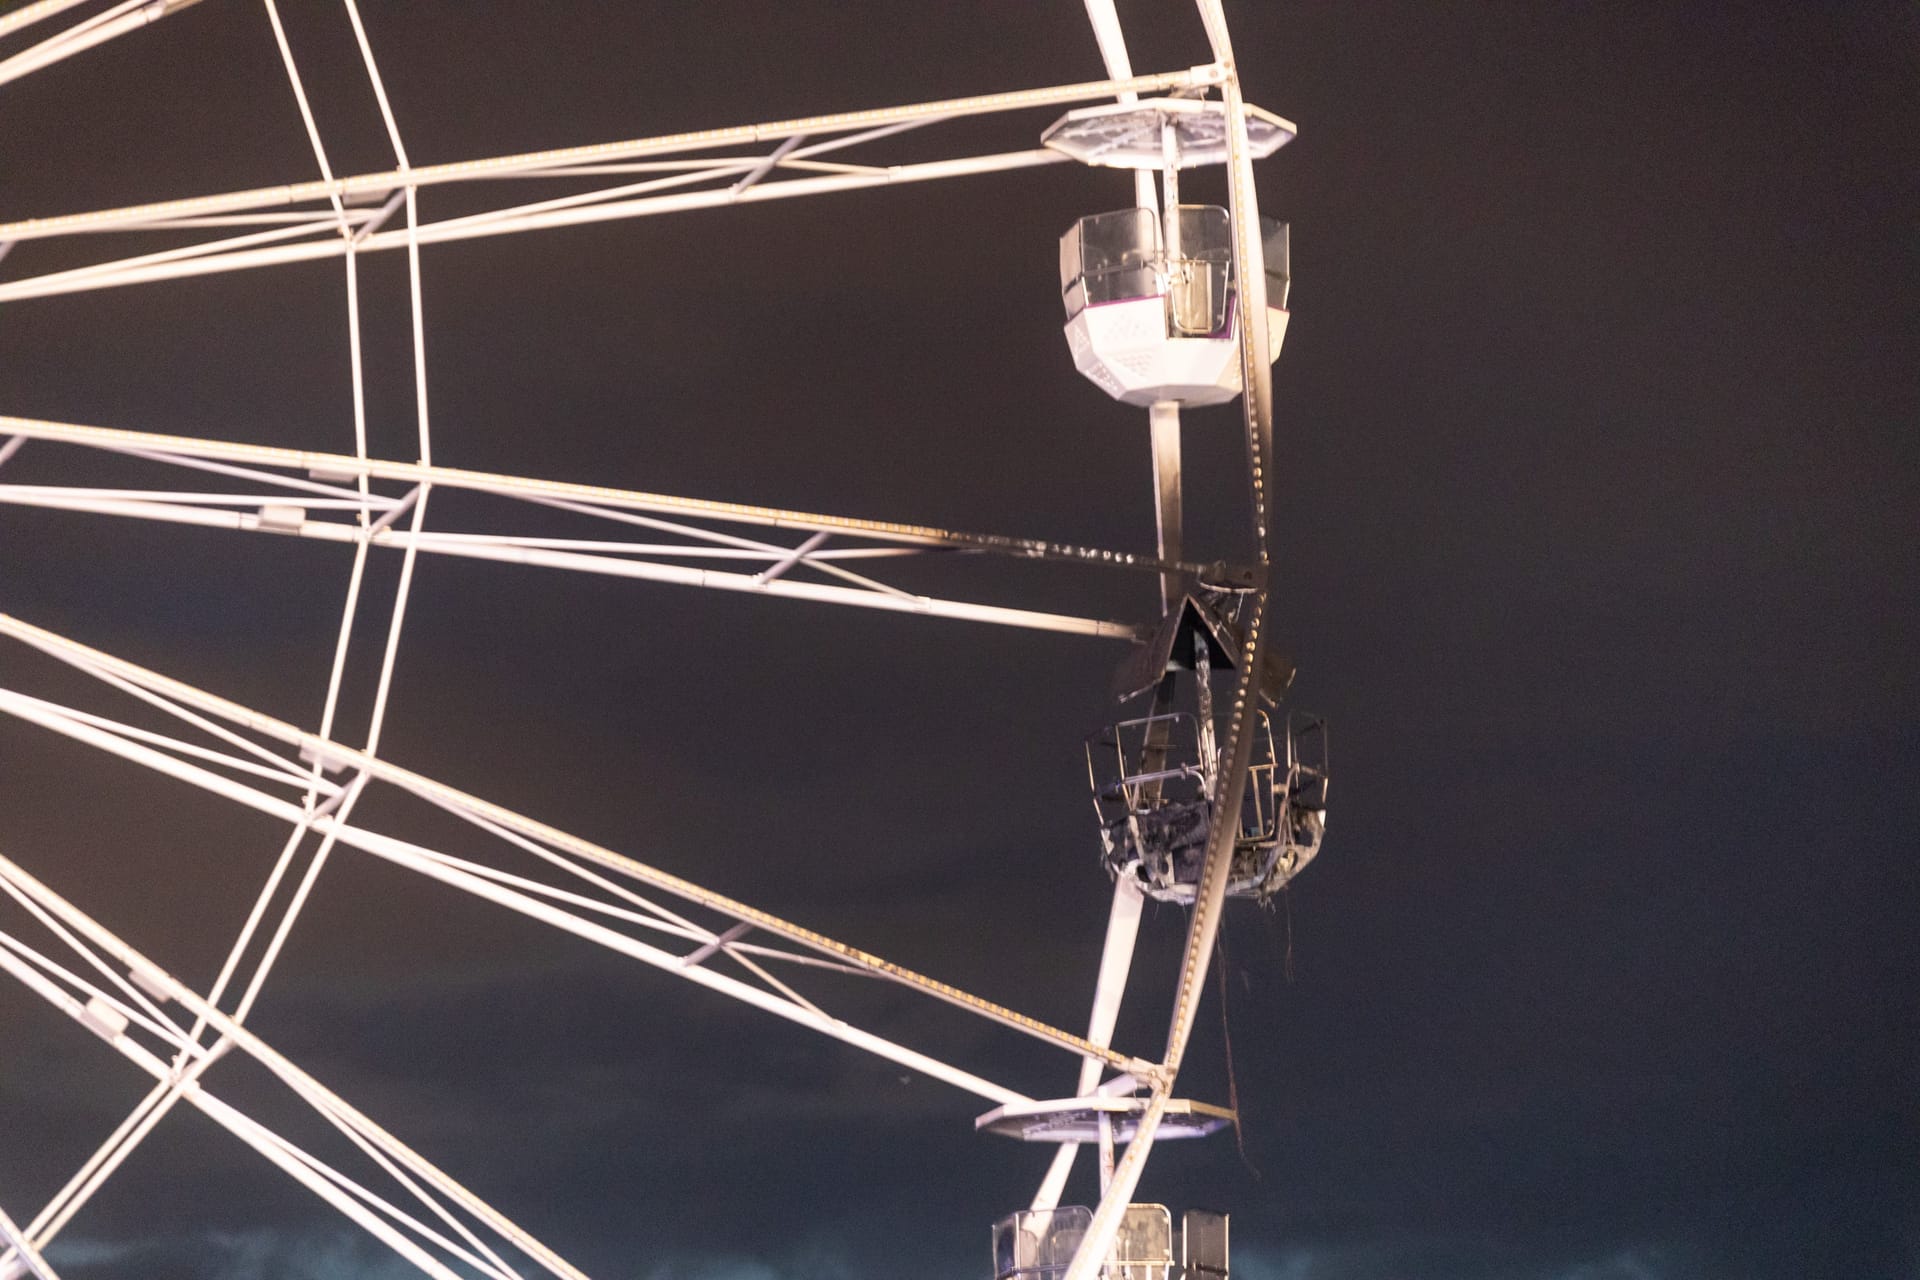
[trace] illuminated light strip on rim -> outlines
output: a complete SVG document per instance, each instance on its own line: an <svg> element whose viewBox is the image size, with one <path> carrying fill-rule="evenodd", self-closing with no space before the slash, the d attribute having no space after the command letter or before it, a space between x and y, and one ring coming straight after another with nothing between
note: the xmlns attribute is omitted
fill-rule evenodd
<svg viewBox="0 0 1920 1280"><path fill-rule="evenodd" d="M1156 1073L1149 1106L1100 1200L1063 1280L1091 1280L1105 1265L1129 1201L1137 1186L1191 1035L1224 904L1235 840L1252 758L1254 715L1268 624L1271 531L1265 472L1272 439L1271 380L1265 310L1265 277L1241 92L1224 14L1218 0L1195 0L1222 77L1227 121L1229 203L1235 230L1232 266L1237 278L1244 413L1259 560L1254 598L1229 720L1229 730L1212 797L1217 821L1208 841L1188 932L1163 1062Z"/></svg>
<svg viewBox="0 0 1920 1280"><path fill-rule="evenodd" d="M1237 292L1244 394L1243 401L1260 577L1243 649L1243 661L1230 714L1227 756L1216 783L1215 813L1239 814L1251 761L1259 672L1265 651L1270 600L1268 577L1273 529L1265 472L1272 449L1272 406L1263 253L1241 90L1220 0L1196 0L1216 57L1226 70L1222 91L1227 110L1228 187L1234 228L1233 267L1241 284ZM1237 823L1225 822L1209 842L1196 896L1163 1065L1170 1076L1177 1074L1190 1036L1225 902Z"/></svg>

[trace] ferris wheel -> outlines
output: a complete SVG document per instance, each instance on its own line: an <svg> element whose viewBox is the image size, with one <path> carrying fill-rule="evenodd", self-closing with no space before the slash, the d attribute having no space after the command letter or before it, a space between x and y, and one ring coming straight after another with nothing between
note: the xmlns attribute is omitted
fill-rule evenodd
<svg viewBox="0 0 1920 1280"><path fill-rule="evenodd" d="M19 686L0 658L0 713L273 819L286 832L214 983L196 990L89 913L84 891L0 837L0 971L104 1042L148 1092L44 1206L0 1206L0 1280L55 1277L47 1248L171 1111L193 1109L420 1271L441 1280L584 1274L406 1141L402 1118L371 1116L258 1036L248 1022L335 851L353 851L475 900L460 909L514 913L970 1094L977 1131L1058 1149L1043 1178L991 1232L997 1278L1196 1280L1228 1274L1226 1219L1134 1202L1155 1143L1218 1132L1234 1112L1179 1093L1180 1075L1228 899L1270 899L1317 855L1325 828L1327 771L1324 722L1284 708L1293 668L1272 646L1273 363L1287 328L1288 228L1258 213L1252 167L1294 137L1291 123L1244 100L1221 0L1196 0L1213 61L1187 69L1136 74L1112 0L1085 0L1108 79L496 156L412 161L356 0L341 1L393 159L379 172L336 172L274 0L262 0L311 153L285 184L0 222L0 304L323 260L339 262L352 382L352 447L299 448L22 417L0 417L0 504L335 544L340 616L318 722L300 726L11 613L0 601L0 642L50 658L85 679L96 700ZM408 768L382 751L413 581L424 560L450 557L632 581L630 589L699 588L885 612L1081 637L1115 669L1111 723L1084 742L1092 808L1087 863L1103 863L1113 900L1085 1028L1060 1027ZM1081 216L1059 241L1065 356L1126 414L1143 409L1157 523L1155 554L617 488L594 480L468 470L434 461L421 258L435 244L1074 163L1132 173L1134 204ZM1058 1090L1036 1097L834 1012L838 976L875 978L1062 1054ZM1184 541L1181 409L1240 402L1256 555L1244 563L1190 560ZM382 459L369 450L360 260L390 250L406 257L417 456ZM36 0L0 17L0 86L138 30L198 0ZM1146 900L1188 913L1165 1043L1143 1054L1113 1044ZM1157 604L1130 621L1085 617L1007 595L992 568L1011 559L1137 579ZM250 1059L365 1158L346 1168L259 1121L206 1077L226 1057ZM413 796L495 842L511 860L480 861L376 829L355 813L372 789ZM1028 130L1022 149L889 161L890 139L970 118ZM966 551L980 592L930 596L885 581L888 560ZM23 449L94 459L110 484L30 484L6 473ZM484 495L492 527L430 520L441 494ZM29 272L8 251L36 240L71 246L83 263ZM397 586L382 625L362 588L375 557L398 560ZM1227 205L1183 203L1182 173L1224 167ZM417 198L424 187L458 188L486 207L429 221ZM349 672L376 673L363 736L347 738ZM1099 1170L1097 1204L1061 1204L1082 1146ZM592 537L516 531L514 513L570 516ZM567 185L568 193L517 203L493 198L519 178ZM168 246L116 255L115 239Z"/></svg>

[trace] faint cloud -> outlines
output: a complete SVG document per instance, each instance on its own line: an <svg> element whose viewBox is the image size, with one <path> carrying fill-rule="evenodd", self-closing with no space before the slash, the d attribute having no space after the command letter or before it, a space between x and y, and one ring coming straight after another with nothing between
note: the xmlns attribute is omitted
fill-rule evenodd
<svg viewBox="0 0 1920 1280"><path fill-rule="evenodd" d="M348 1232L306 1233L263 1230L242 1232L222 1232L118 1241L64 1238L47 1250L48 1261L65 1276L191 1275L209 1280L255 1280L268 1276L291 1280L417 1280L421 1272L377 1242Z"/></svg>
<svg viewBox="0 0 1920 1280"><path fill-rule="evenodd" d="M826 1245L802 1246L789 1255L775 1259L723 1256L702 1258L684 1257L657 1264L644 1274L644 1280L867 1280L868 1273L857 1269L838 1250Z"/></svg>
<svg viewBox="0 0 1920 1280"><path fill-rule="evenodd" d="M1668 1280L1673 1274L1658 1252L1629 1249L1597 1261L1581 1263L1561 1273L1555 1280Z"/></svg>
<svg viewBox="0 0 1920 1280"><path fill-rule="evenodd" d="M1325 1243L1275 1251L1235 1250L1233 1271L1237 1280L1691 1280L1699 1271L1678 1266L1666 1250L1645 1246L1624 1248L1601 1257L1575 1260L1537 1256L1527 1261L1515 1261L1510 1251L1485 1241L1438 1240Z"/></svg>
<svg viewBox="0 0 1920 1280"><path fill-rule="evenodd" d="M412 1280L422 1273L379 1243L354 1235L334 1234L323 1237L293 1236L271 1232L262 1232L215 1238L228 1252L218 1269L210 1272L211 1280L251 1280L268 1275L293 1280Z"/></svg>
<svg viewBox="0 0 1920 1280"><path fill-rule="evenodd" d="M97 1267L118 1267L165 1247L161 1241L116 1242L64 1237L42 1251L49 1264L61 1270L78 1272Z"/></svg>
<svg viewBox="0 0 1920 1280"><path fill-rule="evenodd" d="M47 1251L49 1261L69 1280L133 1276L192 1277L203 1280L418 1280L421 1272L375 1239L350 1231L280 1231L265 1229L114 1241L74 1237L62 1239ZM639 1280L871 1280L871 1272L857 1267L833 1243L803 1243L776 1257L741 1254L680 1255L651 1263Z"/></svg>

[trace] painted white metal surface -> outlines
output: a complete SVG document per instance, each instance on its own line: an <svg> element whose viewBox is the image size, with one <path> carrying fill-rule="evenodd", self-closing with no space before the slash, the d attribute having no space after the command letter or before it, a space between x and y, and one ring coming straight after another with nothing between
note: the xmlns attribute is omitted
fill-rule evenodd
<svg viewBox="0 0 1920 1280"><path fill-rule="evenodd" d="M15 80L156 21L199 0L122 0L107 9L21 52L0 61L0 85ZM30 5L20 12L9 16L13 20L0 28L0 36L40 18L72 6L69 0L57 0L52 6Z"/></svg>
<svg viewBox="0 0 1920 1280"><path fill-rule="evenodd" d="M329 257L342 259L355 431L351 456L0 417L0 466L30 440L105 450L246 482L231 490L0 484L0 503L337 542L353 547L318 733L308 732L2 614L0 633L59 658L186 725L169 735L5 688L0 710L285 822L289 833L209 995L191 992L3 855L0 889L102 975L103 986L0 932L0 968L100 1037L157 1083L123 1123L24 1229L0 1213L0 1275L52 1276L41 1251L178 1102L188 1102L427 1275L517 1276L493 1245L510 1245L556 1276L579 1272L258 1040L244 1025L333 850L344 845L993 1101L1000 1125L1033 1122L1063 1144L1034 1205L1057 1204L1080 1141L1100 1144L1102 1199L1066 1280L1094 1280L1163 1125L1196 1132L1224 1113L1172 1097L1218 925L1227 858L1211 847L1184 954L1165 1052L1158 1062L1110 1048L1137 938L1142 901L1129 883L1117 884L1086 1036L1069 1033L394 765L379 754L412 585L423 552L1098 636L1133 637L1140 627L1031 609L911 595L848 568L849 562L955 549L1153 572L1167 601L1182 580L1208 576L1257 593L1245 671L1255 671L1264 637L1272 420L1269 367L1287 317L1266 307L1250 162L1291 138L1292 125L1243 102L1219 0L1197 0L1216 61L1184 71L1134 76L1112 0L1085 0L1109 79L442 164L411 164L355 0L343 1L394 156L392 169L335 175L273 0L263 0L319 178L262 188L0 223L0 255L17 239L135 232L189 237L167 248L0 283L3 302ZM1076 364L1120 399L1150 408L1159 554L1151 556L462 470L433 463L421 266L422 246L574 224L1014 170L1062 162L1134 168L1137 204L1174 206L1180 167L1227 162L1241 291L1232 329L1222 338L1169 338L1161 300L1157 333L1124 303L1084 310L1068 327ZM1079 1063L1075 1097L1046 1103L833 1017L769 971L774 963L876 975L1069 1052ZM1261 560L1252 568L1182 561L1178 403L1222 403L1243 391ZM387 248L407 251L417 462L368 457L357 258ZM424 1218L317 1160L207 1091L199 1075L234 1049L255 1058L322 1114L431 1215ZM822 157L926 124L1113 98L1069 112L1040 148L897 164L847 163ZM533 856L541 876L505 872L381 834L352 821L357 802L376 783L425 799ZM649 542L429 528L430 497L438 486L533 502L649 532ZM400 584L387 615L365 741L355 748L334 738L370 549L401 551ZM427 224L418 216L418 188L455 182L615 177L637 179ZM125 0L0 61L0 84L138 27L192 0ZM1232 704L1219 806L1234 813L1244 781L1254 688L1243 677ZM40 0L0 19L0 38L79 6L84 0ZM642 888L719 917L706 924L641 895ZM739 533L737 526L804 533L794 544ZM683 564L681 560L747 561L745 573ZM751 981L715 971L719 957L742 965ZM1220 100L1139 98L1220 90ZM665 936L685 951L640 940L635 930ZM798 950L751 941L762 933Z"/></svg>
<svg viewBox="0 0 1920 1280"><path fill-rule="evenodd" d="M1223 337L1181 337L1168 334L1165 299L1155 296L1086 306L1066 323L1064 330L1075 368L1112 397L1126 404L1147 408L1163 401L1198 407L1229 402L1239 396L1242 386L1237 321ZM1274 335L1268 358L1277 359L1279 342L1284 336L1288 312L1268 307L1269 332Z"/></svg>
<svg viewBox="0 0 1920 1280"><path fill-rule="evenodd" d="M665 525L632 518L644 514L720 523L818 532L899 546L981 551L1019 558L1232 578L1237 568L1217 563L1194 563L1028 538L962 532L915 524L787 510L725 501L681 497L607 486L500 474L412 462L390 461L318 451L176 436L0 415L0 435L70 444L253 478L265 483L333 496L355 497L339 486L361 481L393 481L416 486L431 485L541 503L582 514L639 524L643 527L784 555L792 548L693 528L683 523ZM386 507L399 499L366 496L363 487L360 500ZM269 475L260 468L278 468L298 475ZM245 464L240 474L224 467L231 463Z"/></svg>
<svg viewBox="0 0 1920 1280"><path fill-rule="evenodd" d="M1091 1042L691 882L413 772L366 752L309 734L289 724L0 613L0 632L96 676L144 689L156 697L294 748L318 770L347 770L394 786L457 813L509 831L523 838L799 944L825 956L923 992L1014 1029L1124 1070L1151 1075L1152 1064L1096 1046ZM271 815L299 822L306 810L102 728L97 719L82 720L65 707L0 688L0 709ZM346 827L327 813L314 813L309 822L316 830L334 830L370 852L420 858L419 847Z"/></svg>

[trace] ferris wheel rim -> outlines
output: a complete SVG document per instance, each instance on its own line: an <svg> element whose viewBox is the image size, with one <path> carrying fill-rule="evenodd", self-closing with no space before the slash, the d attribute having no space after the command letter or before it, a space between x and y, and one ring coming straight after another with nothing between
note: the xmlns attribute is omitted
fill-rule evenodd
<svg viewBox="0 0 1920 1280"><path fill-rule="evenodd" d="M341 482L357 486L357 508L349 496L317 499L342 503L357 510L357 538L347 539L356 545L351 587L342 621L321 735L303 735L302 745L313 754L308 810L314 810L327 758L332 755L358 770L358 781L346 791L336 789L337 811L308 822L306 829L328 832L328 841L309 868L307 883L316 875L335 832L346 824L359 789L384 761L376 755L406 614L407 595L418 553L429 547L423 539L428 500L435 484L454 484L446 468L436 468L432 460L419 254L422 244L460 237L454 228L435 229L419 220L416 197L419 186L457 180L463 167L483 165L495 176L547 167L641 162L646 157L671 154L677 135L447 165L411 168L354 0L345 0L399 165L395 170L337 178L333 175L272 0L265 1L322 177L319 181L113 209L0 224L0 242L42 238L69 232L190 224L193 219L211 220L243 215L261 218L296 216L305 220L233 238L220 250L159 261L141 261L59 279L40 279L38 293L30 290L35 281L0 283L0 301L72 291L62 285L96 287L203 273L212 258L227 257L226 270L325 256L340 256L346 261L350 299L354 294L354 266L358 253L403 247L408 253L419 463L390 464L393 468L415 467L409 478L394 469L385 479L412 479L416 488L407 499L384 498L382 511L369 487L380 465L367 452L361 379L357 301L350 305L357 447L355 455L313 455L333 463ZM895 110L919 114L853 113L739 127L752 135L738 137L737 142L779 143L769 155L740 158L741 169L721 175L740 179L723 197L703 192L696 200L647 194L639 199L656 202L638 210L630 198L625 204L586 204L525 211L517 222L476 234L486 234L698 206L702 200L717 204L829 191L1057 162L1060 157L1034 152L977 157L911 171L897 168L882 179L860 174L824 175L765 184L761 181L799 150L799 140L824 130L854 127L856 115L861 128L909 127L919 117L944 118L1103 96L1127 99L1144 92L1217 88L1221 91L1228 132L1229 176L1235 224L1242 229L1233 249L1242 285L1240 339L1246 418L1255 492L1255 508L1262 567L1235 571L1253 578L1243 587L1254 601L1248 644L1249 659L1235 695L1229 753L1240 763L1224 771L1219 802L1223 811L1238 810L1236 790L1245 783L1243 713L1256 694L1252 673L1265 640L1267 597L1264 568L1268 553L1270 515L1263 487L1272 445L1272 421L1264 307L1254 308L1262 296L1259 237L1247 227L1257 227L1246 132L1247 110L1240 100L1238 77L1218 0L1197 0L1216 58L1209 66L1147 76L1132 76L1110 0L1086 0L1090 19L1109 63L1110 80L927 104ZM1101 1063L1132 1072L1149 1093L1128 1112L1136 1118L1133 1136L1107 1195L1103 1197L1086 1241L1068 1272L1068 1280L1088 1280L1108 1247L1118 1212L1132 1192L1158 1129L1178 1106L1170 1094L1192 1025L1192 994L1204 977L1223 896L1214 881L1224 883L1225 861L1211 845L1178 984L1178 993L1164 1059L1153 1062L1111 1052L1101 1036L1076 1037L1062 1031L1056 1035L1078 1050L1097 1078ZM408 539L387 538L387 544L404 550L400 587L391 612L367 746L360 751L329 740L327 732L339 694L341 669L358 602L358 586L369 546L391 533L399 518L411 519ZM0 1219L0 1231L11 1247L0 1255L0 1268L11 1255L30 1268L34 1265L33 1224L22 1234L9 1219ZM1168 576L1224 566L1200 566L1163 554L1157 557L1131 557L1130 564ZM9 431L26 420L0 418L0 434L13 437L0 448L0 466L41 426ZM288 206L302 201L326 200L332 216L276 215L269 211L275 203ZM349 214L350 200L369 197L386 201L383 213ZM299 244L273 244L318 232L325 222L338 234L337 239ZM38 19L82 0L42 0L29 7ZM405 228L385 231L380 224L405 207ZM945 532L896 525L899 536ZM278 924L281 937L290 926L297 907ZM705 945L723 949L728 943L717 933ZM0 855L0 881L8 868L19 869ZM809 554L804 547L779 572ZM1113 71L1116 58L1109 45L1118 47L1117 61L1125 74ZM249 712L256 731L264 718ZM15 621L0 615L0 631ZM222 224L207 220L199 225L212 228ZM1117 628L1100 634L1131 634ZM723 129L705 134L734 136ZM0 24L0 36L14 28ZM468 231L485 224L465 223ZM180 6L170 2L160 13ZM859 530L834 530L860 536ZM818 523L835 518L812 517ZM986 550L981 536L972 536Z"/></svg>

